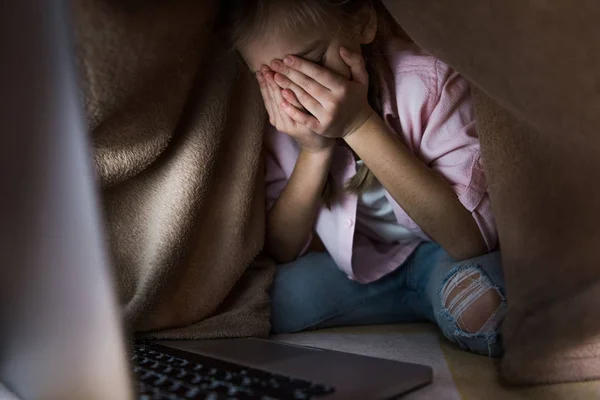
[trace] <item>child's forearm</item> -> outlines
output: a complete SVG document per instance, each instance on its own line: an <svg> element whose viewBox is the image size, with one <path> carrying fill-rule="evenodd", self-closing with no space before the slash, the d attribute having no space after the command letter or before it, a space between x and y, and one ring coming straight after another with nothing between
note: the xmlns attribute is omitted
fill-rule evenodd
<svg viewBox="0 0 600 400"><path fill-rule="evenodd" d="M316 153L301 151L293 172L282 194L267 215L267 227L266 246L269 253L278 263L286 263L294 260L306 244L313 227L316 215L321 203L321 197L328 174L333 153L333 148Z"/></svg>
<svg viewBox="0 0 600 400"><path fill-rule="evenodd" d="M393 133L392 135L382 119L375 115L358 130L345 139L348 144L372 171L384 187L413 220L419 225L421 229L437 242L455 259L462 260L474 257L486 253L488 249L476 222L472 215L460 202L449 184L410 152Z"/></svg>

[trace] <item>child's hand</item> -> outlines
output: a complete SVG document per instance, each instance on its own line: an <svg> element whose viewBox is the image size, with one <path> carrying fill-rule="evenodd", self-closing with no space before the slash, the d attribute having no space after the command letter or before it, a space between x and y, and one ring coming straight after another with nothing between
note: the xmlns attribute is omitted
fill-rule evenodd
<svg viewBox="0 0 600 400"><path fill-rule="evenodd" d="M267 67L263 67L256 75L264 102L269 116L269 122L279 131L285 133L294 138L303 150L310 152L319 152L331 148L335 145L335 140L321 136L295 121L282 110L282 102L288 102L282 98L282 89L274 82L274 73ZM289 108L295 108L293 105L289 104Z"/></svg>
<svg viewBox="0 0 600 400"><path fill-rule="evenodd" d="M270 65L275 72L275 82L283 89L282 94L286 101L282 105L283 111L297 123L321 135L331 138L343 138L353 133L365 123L374 112L368 102L368 83L369 79L362 55L340 48L340 54L343 60L350 68L352 77L348 80L316 64L295 56L287 56L283 63L277 59ZM291 105L297 100L310 114Z"/></svg>

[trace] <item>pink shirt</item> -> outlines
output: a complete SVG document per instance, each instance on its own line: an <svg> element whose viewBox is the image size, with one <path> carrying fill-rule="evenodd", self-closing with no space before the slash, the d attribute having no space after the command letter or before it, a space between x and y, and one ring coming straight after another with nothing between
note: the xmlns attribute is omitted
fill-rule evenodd
<svg viewBox="0 0 600 400"><path fill-rule="evenodd" d="M473 214L490 251L496 247L497 236L480 155L480 149L468 83L448 66L414 46L394 38L386 46L387 71L382 74L382 89L381 94L383 118L388 126L417 157L449 182L463 205ZM392 197L386 193L399 224L415 234L401 242L389 244L380 243L356 231L357 196L340 189L356 172L356 164L350 149L339 145L333 157L331 175L336 192L336 198L330 209L322 207L316 220L315 230L339 268L351 278L363 283L372 282L400 267L419 244L429 239ZM267 208L271 208L282 192L293 171L300 149L292 137L270 128L265 136L266 164Z"/></svg>

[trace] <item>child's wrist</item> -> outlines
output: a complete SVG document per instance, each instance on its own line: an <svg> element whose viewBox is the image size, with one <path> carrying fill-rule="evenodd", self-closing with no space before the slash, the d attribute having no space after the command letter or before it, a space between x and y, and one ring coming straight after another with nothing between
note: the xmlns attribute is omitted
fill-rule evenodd
<svg viewBox="0 0 600 400"><path fill-rule="evenodd" d="M363 111L363 112L359 113L354 123L350 128L343 136L342 138L345 140L356 133L361 131L365 125L367 125L370 120L378 114L369 106Z"/></svg>
<svg viewBox="0 0 600 400"><path fill-rule="evenodd" d="M329 170L333 159L334 147L328 148L318 151L309 151L301 150L296 164L297 172L303 175L311 176L311 180L315 179L318 181L320 176L322 178Z"/></svg>
<svg viewBox="0 0 600 400"><path fill-rule="evenodd" d="M311 149L301 148L301 153L307 158L318 160L322 159L326 159L331 158L333 154L335 149L335 145L330 145L332 146L328 146L318 149Z"/></svg>
<svg viewBox="0 0 600 400"><path fill-rule="evenodd" d="M379 121L382 119L374 112L370 113L358 127L342 138L352 148L353 143L359 140L363 136L373 130L375 126L377 126Z"/></svg>

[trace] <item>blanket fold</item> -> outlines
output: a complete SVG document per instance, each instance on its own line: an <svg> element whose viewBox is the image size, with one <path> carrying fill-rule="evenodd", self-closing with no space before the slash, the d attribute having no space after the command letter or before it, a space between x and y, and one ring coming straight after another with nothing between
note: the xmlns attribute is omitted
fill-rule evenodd
<svg viewBox="0 0 600 400"><path fill-rule="evenodd" d="M273 263L265 259L254 260L262 249L264 233L264 197L261 153L264 116L257 87L234 53L222 47L222 41L211 32L216 3L212 1L128 2L85 0L73 2L83 96L95 150L95 161L99 179L104 189L103 199L115 276L128 327L137 332L151 332L152 336L188 338L267 335L269 331L268 288L273 272Z"/></svg>

